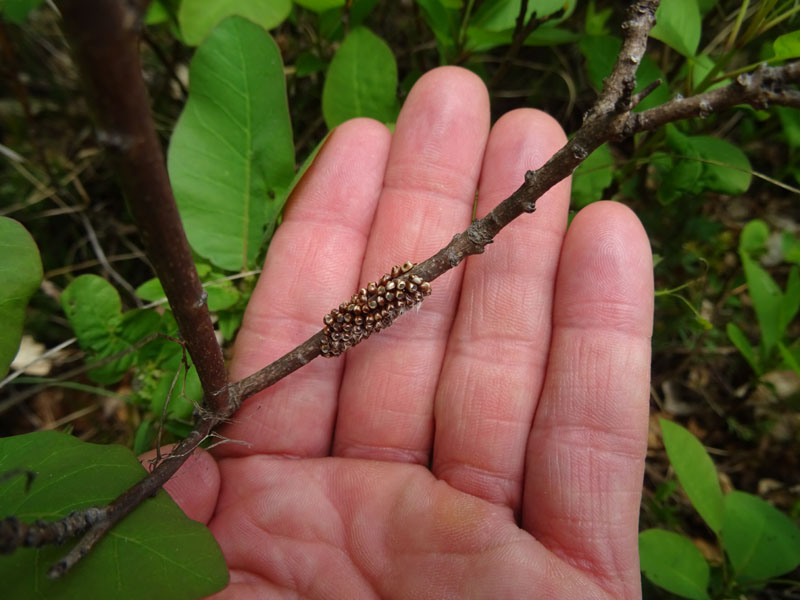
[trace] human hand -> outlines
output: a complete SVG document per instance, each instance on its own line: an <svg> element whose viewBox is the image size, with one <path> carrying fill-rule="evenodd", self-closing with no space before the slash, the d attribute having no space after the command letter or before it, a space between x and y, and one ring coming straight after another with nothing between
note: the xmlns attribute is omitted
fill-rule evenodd
<svg viewBox="0 0 800 600"><path fill-rule="evenodd" d="M579 213L566 233L570 185L564 181L539 200L535 215L520 217L497 236L496 242L432 283L433 294L415 311L339 358L317 360L248 400L221 434L250 445L226 444L192 458L165 487L191 517L208 523L227 559L232 581L218 598L640 598L637 530L647 426L653 296L651 255L646 235L635 216L620 204L596 202ZM560 127L548 116L526 108L504 115L490 131L488 94L478 78L467 71L446 66L420 78L405 103L393 136L380 124L362 118L338 127L293 195L271 247L236 344L231 376L236 381L264 366L320 330L322 316L366 282L377 279L394 264L428 258L471 222L475 189L479 189L477 215L481 217L522 183L525 170L538 167L566 141Z"/></svg>

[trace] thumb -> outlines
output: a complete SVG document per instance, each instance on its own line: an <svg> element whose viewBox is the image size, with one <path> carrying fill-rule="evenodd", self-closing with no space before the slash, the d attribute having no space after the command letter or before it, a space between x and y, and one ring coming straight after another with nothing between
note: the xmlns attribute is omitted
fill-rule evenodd
<svg viewBox="0 0 800 600"><path fill-rule="evenodd" d="M220 486L220 474L216 461L206 450L196 449L192 454L163 487L189 518L207 524L213 515L215 508ZM139 460L147 470L152 470L147 461L156 458L156 450L140 455ZM163 457L171 450L172 446L164 446L160 451Z"/></svg>

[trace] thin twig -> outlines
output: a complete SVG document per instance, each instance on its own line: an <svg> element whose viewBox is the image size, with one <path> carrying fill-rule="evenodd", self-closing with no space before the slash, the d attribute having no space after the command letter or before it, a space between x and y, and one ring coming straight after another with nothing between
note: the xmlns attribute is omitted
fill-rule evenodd
<svg viewBox="0 0 800 600"><path fill-rule="evenodd" d="M545 22L551 17L538 18L534 11L527 23L525 22L528 6L528 0L522 0L520 4L520 9L516 19L514 31L512 35L512 41L502 61L487 85L489 90L493 90L501 81L517 56L528 37Z"/></svg>
<svg viewBox="0 0 800 600"><path fill-rule="evenodd" d="M98 239L95 231L90 221L83 210L78 214L85 229L91 247L98 261L111 278L125 290L133 300L137 307L141 308L143 304L132 285L125 280L111 265Z"/></svg>
<svg viewBox="0 0 800 600"><path fill-rule="evenodd" d="M45 383L27 389L0 402L0 415L19 403L53 385L55 381L65 381L73 378L87 371L102 367L111 363L141 348L151 341L162 336L168 339L174 339L169 336L158 333L151 333L119 352L99 360L81 366L62 373L55 380L51 379ZM77 340L73 338L60 345L64 347Z"/></svg>

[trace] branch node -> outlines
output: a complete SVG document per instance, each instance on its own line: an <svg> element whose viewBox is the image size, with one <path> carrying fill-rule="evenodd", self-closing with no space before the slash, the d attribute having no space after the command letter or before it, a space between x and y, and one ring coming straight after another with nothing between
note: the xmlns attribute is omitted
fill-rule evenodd
<svg viewBox="0 0 800 600"><path fill-rule="evenodd" d="M748 73L740 73L736 78L736 83L745 88L749 88L753 82L753 78L752 74Z"/></svg>
<svg viewBox="0 0 800 600"><path fill-rule="evenodd" d="M572 144L571 152L574 158L582 162L588 156L588 152L582 145L575 143Z"/></svg>
<svg viewBox="0 0 800 600"><path fill-rule="evenodd" d="M207 303L208 293L204 287L195 304L195 308L201 309Z"/></svg>
<svg viewBox="0 0 800 600"><path fill-rule="evenodd" d="M98 128L96 131L96 137L98 144L111 152L123 154L129 151L134 146L134 139L130 136L125 135L120 133L104 129Z"/></svg>
<svg viewBox="0 0 800 600"><path fill-rule="evenodd" d="M656 79L642 89L639 93L634 95L632 99L633 106L637 106L648 96L656 89L661 85L662 81L661 79Z"/></svg>
<svg viewBox="0 0 800 600"><path fill-rule="evenodd" d="M446 250L446 257L447 263L450 268L454 268L459 265L465 256L464 252L456 249L460 240L464 234L459 233L454 235L452 240Z"/></svg>
<svg viewBox="0 0 800 600"><path fill-rule="evenodd" d="M492 242L492 238L485 229L481 221L475 221L467 228L466 233L467 237L474 246L477 254L483 253L486 245Z"/></svg>
<svg viewBox="0 0 800 600"><path fill-rule="evenodd" d="M699 110L698 115L699 118L704 119L708 117L712 112L712 107L710 103L706 100L700 100L698 107Z"/></svg>

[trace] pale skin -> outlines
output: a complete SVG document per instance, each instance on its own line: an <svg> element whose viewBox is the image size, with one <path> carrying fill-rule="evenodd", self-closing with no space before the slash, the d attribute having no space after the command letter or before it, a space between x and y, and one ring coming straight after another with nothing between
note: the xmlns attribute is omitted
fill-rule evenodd
<svg viewBox="0 0 800 600"><path fill-rule="evenodd" d="M647 430L653 292L651 252L644 230L630 209L605 201L581 210L567 230L570 182L562 182L539 200L535 214L522 216L501 232L483 255L473 256L432 283L433 293L421 306L339 358L320 358L249 400L220 433L250 445L229 444L195 455L165 487L190 516L209 525L228 562L231 584L214 598L497 598L632 599L641 597L637 545L637 530ZM558 123L543 113L525 108L506 114L490 128L489 97L480 79L466 70L448 67L429 72L413 87L393 133L377 122L360 118L338 127L293 195L274 238L235 347L230 377L237 380L268 364L320 329L322 315L395 264L428 258L470 223L477 188L477 216L482 216L521 184L526 170L540 166L566 139Z"/></svg>

